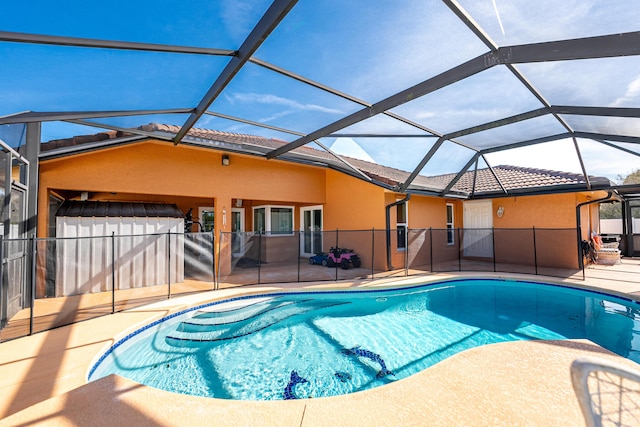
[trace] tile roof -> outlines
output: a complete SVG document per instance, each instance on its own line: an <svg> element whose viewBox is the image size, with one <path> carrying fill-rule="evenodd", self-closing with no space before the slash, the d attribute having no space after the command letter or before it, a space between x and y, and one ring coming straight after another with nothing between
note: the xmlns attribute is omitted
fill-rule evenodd
<svg viewBox="0 0 640 427"><path fill-rule="evenodd" d="M574 173L550 170L505 165L501 165L492 168L494 173L489 168L478 169L475 179L475 192L488 192L501 190L500 183L507 190L543 187L555 185L582 184L587 184L584 175ZM473 188L474 172L470 171L464 174L453 188L454 191L471 192ZM454 178L456 174L449 174L432 178L440 181L440 186L448 184L450 180ZM605 178L594 177L590 176L590 180L595 180L599 182Z"/></svg>
<svg viewBox="0 0 640 427"><path fill-rule="evenodd" d="M491 168L486 168L464 173L455 185L451 188L451 192L461 194L500 193L504 190L519 190L562 185L586 185L585 175L574 173L504 165ZM207 129L191 128L183 143L208 146L215 148L245 152L257 151L263 153L286 145L286 141L246 134L239 134ZM393 187L402 183L410 176L409 172L341 155L340 157L350 165L359 170L374 181ZM42 152L64 147L70 147L120 138L133 135L118 131L111 131L59 140L50 141L41 145ZM350 169L329 152L307 146L303 146L288 152L289 159L299 159L337 167L343 170ZM437 192L443 191L457 174L453 173L435 176L418 175L409 189ZM180 126L151 123L137 128L146 132L174 135L179 131ZM589 176L590 181L606 185L611 184L607 178Z"/></svg>
<svg viewBox="0 0 640 427"><path fill-rule="evenodd" d="M76 146L96 142L105 141L125 136L124 132L114 131L109 131L107 132L101 132L96 134L75 136L71 138L51 140L40 145L40 151L48 151L64 147Z"/></svg>

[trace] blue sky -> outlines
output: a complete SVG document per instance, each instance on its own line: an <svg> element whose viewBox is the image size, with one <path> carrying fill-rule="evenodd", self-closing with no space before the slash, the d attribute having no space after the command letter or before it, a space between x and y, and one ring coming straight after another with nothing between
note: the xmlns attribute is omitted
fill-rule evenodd
<svg viewBox="0 0 640 427"><path fill-rule="evenodd" d="M481 54L488 50L442 2L434 0L300 1L254 56L369 102L374 103ZM195 106L229 60L224 57L87 49L8 43L0 43L0 116L27 110L52 111L186 108ZM237 49L270 3L265 1L123 1L97 2L28 0L4 4L0 20L0 31ZM495 43L501 46L640 30L640 4L626 0L579 1L463 0L459 1ZM251 63L242 70L210 108L215 111L307 134L363 108L359 105L290 80ZM534 109L542 105L501 65L398 107L392 111L443 134ZM517 65L518 69L535 85L551 105L640 107L640 60L636 57ZM506 164L581 172L572 141L487 156L491 165ZM411 171L432 145L434 139L357 139L353 142L379 163ZM616 178L640 167L639 158L586 141L579 141L588 173ZM539 136L558 132L558 121L542 118L459 139L464 143L475 145ZM609 133L640 134L640 121L570 117L576 126ZM469 150L457 148L436 157L422 173L433 174L455 172L474 154ZM377 115L342 132L419 133L412 127ZM196 126L294 140L293 136L205 116ZM182 125L185 116L110 119L103 122L123 126L135 126L153 121ZM43 126L43 140L59 138L94 130L54 123ZM332 137L321 142L332 145Z"/></svg>

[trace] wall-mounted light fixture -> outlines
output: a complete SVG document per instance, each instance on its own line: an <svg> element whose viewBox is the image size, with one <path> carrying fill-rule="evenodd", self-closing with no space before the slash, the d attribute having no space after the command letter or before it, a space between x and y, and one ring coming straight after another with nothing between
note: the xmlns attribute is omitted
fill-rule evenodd
<svg viewBox="0 0 640 427"><path fill-rule="evenodd" d="M229 166L230 162L229 156L225 154L226 155L222 155L222 165L225 166Z"/></svg>
<svg viewBox="0 0 640 427"><path fill-rule="evenodd" d="M497 209L496 215L500 218L504 215L504 208L503 206L499 206Z"/></svg>

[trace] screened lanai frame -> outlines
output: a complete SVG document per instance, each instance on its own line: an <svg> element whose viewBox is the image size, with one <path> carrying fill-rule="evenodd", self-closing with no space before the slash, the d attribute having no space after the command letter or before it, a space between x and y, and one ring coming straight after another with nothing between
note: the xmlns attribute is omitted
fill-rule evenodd
<svg viewBox="0 0 640 427"><path fill-rule="evenodd" d="M531 193L500 184L501 192L461 191L455 185L464 175L487 167L500 185L492 156L518 148L541 146L547 142L569 141L582 183L541 190L547 192L610 189L636 194L637 190L602 180L583 153L584 140L636 162L640 154L640 96L634 96L640 67L640 6L621 1L565 2L522 2L453 0L410 2L390 5L371 2L340 4L321 2L276 0L252 3L252 12L213 2L209 23L227 24L229 35L218 39L189 5L167 2L128 11L112 3L105 12L126 22L88 26L79 2L72 18L64 17L71 11L39 2L48 23L34 19L32 5L14 5L0 24L0 48L9 53L5 69L29 75L27 67L54 61L50 70L8 82L1 89L22 100L0 107L0 127L15 124L73 123L83 129L109 129L127 132L127 140L151 137L179 144L199 143L188 131L197 127L253 134L284 141L278 148L230 146L220 148L264 157L325 165L398 192L461 198L496 197ZM85 102L51 84L46 87L32 84L37 77L64 71L91 74L96 63L122 80L130 69L134 81L144 81L142 93L122 91L122 103L98 85L93 99ZM332 143L339 138L351 140L379 156L373 162L407 171L406 180L394 186L378 181L353 165L349 153L332 148ZM143 26L143 12L158 18L152 7L170 6L173 13L148 26L155 31L123 41L119 28L128 22ZM138 127L151 121L180 125L178 133L148 132ZM420 185L417 176L450 175L452 180L438 188ZM56 62L57 53L72 52L78 68ZM147 79L134 65L148 60L154 70ZM327 151L331 156L315 156L301 146ZM623 174L628 171L615 163L608 165L612 173ZM198 73L180 78L183 69L198 68ZM163 100L151 102L155 86ZM383 29L394 18L403 25ZM175 82L180 91L174 89L164 82ZM38 138L27 138L25 143L35 144ZM599 86L582 91L591 82ZM591 75L580 75L581 70L591 70ZM73 93L73 85L60 85ZM103 37L84 37L87 32ZM20 58L28 65L15 65ZM560 93L555 86L569 88ZM325 43L328 51L317 50ZM125 88L113 82L111 88Z"/></svg>

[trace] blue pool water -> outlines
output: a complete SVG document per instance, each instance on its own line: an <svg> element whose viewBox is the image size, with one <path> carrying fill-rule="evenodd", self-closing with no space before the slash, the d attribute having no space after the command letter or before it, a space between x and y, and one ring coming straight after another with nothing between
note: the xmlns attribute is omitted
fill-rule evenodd
<svg viewBox="0 0 640 427"><path fill-rule="evenodd" d="M640 340L636 338L640 330L639 303L602 294L537 283L482 279L478 280L457 280L394 290L281 293L241 298L199 306L153 323L131 334L111 347L90 369L89 380L115 373L146 385L178 393L230 399L263 400L310 398L345 394L376 387L410 376L463 350L491 343L516 340L585 338L627 358L640 362Z"/></svg>

